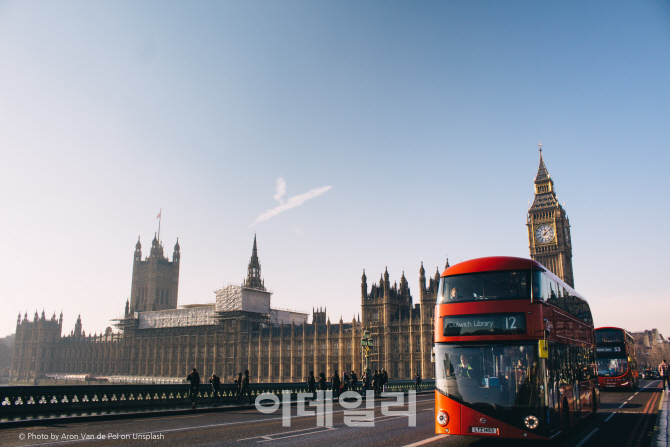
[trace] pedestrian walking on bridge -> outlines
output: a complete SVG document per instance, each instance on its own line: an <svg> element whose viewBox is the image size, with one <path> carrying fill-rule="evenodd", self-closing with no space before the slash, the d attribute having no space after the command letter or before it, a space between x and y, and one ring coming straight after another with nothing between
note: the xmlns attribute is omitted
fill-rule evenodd
<svg viewBox="0 0 670 447"><path fill-rule="evenodd" d="M356 391L358 379L357 375L355 373L352 369L350 378L351 382L351 389L352 391Z"/></svg>
<svg viewBox="0 0 670 447"><path fill-rule="evenodd" d="M249 374L249 370L245 370L244 376L242 380L240 388L236 399L236 403L239 403L242 399L246 392L247 398L247 403L250 404L251 402L250 381Z"/></svg>
<svg viewBox="0 0 670 447"><path fill-rule="evenodd" d="M340 382L340 378L338 372L338 370L336 369L333 376L332 377L331 381L333 394L333 398L335 398L339 396L340 392L340 387L341 383Z"/></svg>
<svg viewBox="0 0 670 447"><path fill-rule="evenodd" d="M417 392L420 391L421 379L419 373L416 373L414 378L415 384L415 389Z"/></svg>
<svg viewBox="0 0 670 447"><path fill-rule="evenodd" d="M189 396L192 402L191 408L195 408L196 404L196 399L200 382L200 378L199 374L195 368L193 368L191 374L187 375L187 379L190 383L189 392Z"/></svg>
<svg viewBox="0 0 670 447"><path fill-rule="evenodd" d="M670 365L667 364L665 359L663 359L663 361L659 366L658 370L662 380L662 390L665 390L666 383L668 383L668 387L670 392Z"/></svg>
<svg viewBox="0 0 670 447"><path fill-rule="evenodd" d="M212 374L209 381L212 387L212 395L213 405L215 405L220 402L220 384L221 386L220 378L214 373L212 373Z"/></svg>

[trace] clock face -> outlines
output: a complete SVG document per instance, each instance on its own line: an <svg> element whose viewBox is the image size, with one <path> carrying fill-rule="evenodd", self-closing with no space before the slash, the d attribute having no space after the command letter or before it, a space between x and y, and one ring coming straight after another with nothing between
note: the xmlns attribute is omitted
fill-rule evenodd
<svg viewBox="0 0 670 447"><path fill-rule="evenodd" d="M566 225L564 228L565 232L565 239L568 244L570 244L570 236L569 229Z"/></svg>
<svg viewBox="0 0 670 447"><path fill-rule="evenodd" d="M553 226L544 224L538 227L535 234L536 240L540 243L547 243L554 239L555 232Z"/></svg>

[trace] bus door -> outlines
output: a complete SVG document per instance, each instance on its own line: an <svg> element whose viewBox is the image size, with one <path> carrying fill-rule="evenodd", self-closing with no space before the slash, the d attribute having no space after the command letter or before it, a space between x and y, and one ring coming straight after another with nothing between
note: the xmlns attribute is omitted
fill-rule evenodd
<svg viewBox="0 0 670 447"><path fill-rule="evenodd" d="M578 347L572 346L569 345L569 358L571 365L573 384L572 388L573 392L573 406L574 420L575 422L581 419L582 399L582 390L580 383L581 371L579 370L578 353Z"/></svg>
<svg viewBox="0 0 670 447"><path fill-rule="evenodd" d="M581 382L578 384L579 390L579 398L580 412L582 417L587 415L592 411L590 397L591 392L590 391L590 383L586 382Z"/></svg>
<svg viewBox="0 0 670 447"><path fill-rule="evenodd" d="M547 359L543 359L546 363L545 373L546 377L546 388L548 392L546 395L548 411L548 419L547 423L549 427L549 432L552 434L560 429L560 398L561 394L559 390L559 374L560 362L557 357L556 347L554 342L549 342L549 355Z"/></svg>

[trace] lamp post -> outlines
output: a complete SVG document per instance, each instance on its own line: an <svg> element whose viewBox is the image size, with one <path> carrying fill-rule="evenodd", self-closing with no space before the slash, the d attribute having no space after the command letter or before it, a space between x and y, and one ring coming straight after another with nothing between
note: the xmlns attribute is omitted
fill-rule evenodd
<svg viewBox="0 0 670 447"><path fill-rule="evenodd" d="M369 376L370 372L370 367L369 352L373 345L373 340L370 334L369 330L366 329L361 340L361 345L365 352L365 371Z"/></svg>

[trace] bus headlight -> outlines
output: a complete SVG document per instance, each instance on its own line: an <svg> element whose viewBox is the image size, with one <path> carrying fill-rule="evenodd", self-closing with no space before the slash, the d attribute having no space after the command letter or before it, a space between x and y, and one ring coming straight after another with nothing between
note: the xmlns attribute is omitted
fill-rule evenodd
<svg viewBox="0 0 670 447"><path fill-rule="evenodd" d="M539 423L539 422L538 418L532 415L531 415L524 417L524 423L527 428L531 430L532 430L538 427Z"/></svg>
<svg viewBox="0 0 670 447"><path fill-rule="evenodd" d="M447 425L449 420L448 414L443 410L440 410L437 414L436 419L438 424L443 427Z"/></svg>

